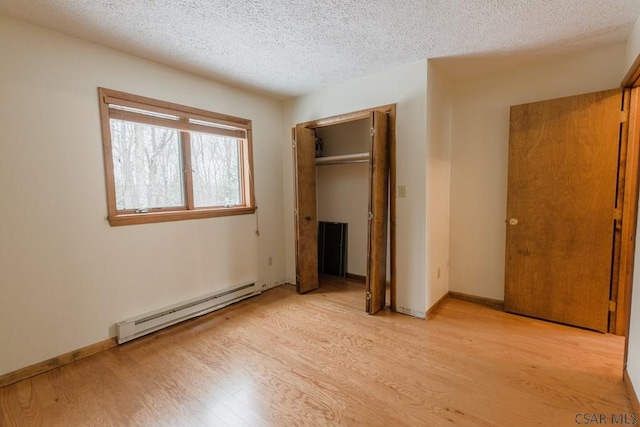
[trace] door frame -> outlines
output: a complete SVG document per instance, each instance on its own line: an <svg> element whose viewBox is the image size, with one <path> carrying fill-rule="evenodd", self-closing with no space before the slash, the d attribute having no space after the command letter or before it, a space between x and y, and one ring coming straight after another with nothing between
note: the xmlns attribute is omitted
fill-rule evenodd
<svg viewBox="0 0 640 427"><path fill-rule="evenodd" d="M610 305L608 333L624 336L627 326L624 317L626 276L625 272L628 267L629 257L628 246L631 242L628 239L631 224L626 219L634 214L628 210L633 207L628 203L625 204L625 200L632 200L632 193L634 189L633 181L634 167L634 151L629 138L630 98L631 92L629 88L622 88L622 104L619 143L618 171L614 220L615 218L612 263L610 298L615 304L615 308ZM635 219L633 224L635 228Z"/></svg>
<svg viewBox="0 0 640 427"><path fill-rule="evenodd" d="M396 280L397 274L396 251L396 103L376 107L304 122L297 124L306 128L315 129L369 118L372 112L377 111L381 112L387 115L389 119L389 147L390 151L389 156L389 236L390 242L389 246L390 282L390 307L392 311L396 311ZM298 255L296 249L295 258L296 270L298 267ZM298 185L295 176L296 172L294 163L294 185ZM295 227L297 227L297 218L294 218ZM298 245L296 233L296 247Z"/></svg>

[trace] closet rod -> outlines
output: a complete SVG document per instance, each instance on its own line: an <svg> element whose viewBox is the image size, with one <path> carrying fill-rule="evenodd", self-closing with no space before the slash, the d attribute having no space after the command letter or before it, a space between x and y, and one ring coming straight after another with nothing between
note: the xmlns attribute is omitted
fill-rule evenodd
<svg viewBox="0 0 640 427"><path fill-rule="evenodd" d="M350 163L369 162L369 155L368 151L363 153L359 153L340 155L334 156L320 157L316 158L316 165L331 164L343 164Z"/></svg>

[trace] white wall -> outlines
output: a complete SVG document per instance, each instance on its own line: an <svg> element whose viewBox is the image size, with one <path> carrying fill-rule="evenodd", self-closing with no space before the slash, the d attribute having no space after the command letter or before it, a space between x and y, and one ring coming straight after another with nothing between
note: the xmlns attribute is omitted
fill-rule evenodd
<svg viewBox="0 0 640 427"><path fill-rule="evenodd" d="M284 123L285 127L283 153L285 168L284 179L285 195L287 278L293 282L295 275L293 204L293 174L290 138L290 128L298 123L397 102L397 184L407 186L407 198L397 199L397 308L407 313L424 317L426 296L425 237L427 233L426 226L426 97L427 73L425 60L399 67L371 76L360 78L285 102Z"/></svg>
<svg viewBox="0 0 640 427"><path fill-rule="evenodd" d="M632 31L627 42L625 52L624 73L631 71L631 68L638 55L640 52L640 18L638 18Z"/></svg>
<svg viewBox="0 0 640 427"><path fill-rule="evenodd" d="M370 146L370 119L362 119L343 123L337 124L316 129L316 136L323 141L322 157L348 154L365 153L369 152Z"/></svg>
<svg viewBox="0 0 640 427"><path fill-rule="evenodd" d="M434 60L428 60L427 110L427 205L427 244L426 263L428 267L427 283L426 307L430 307L449 291L449 254L450 230L449 226L450 210L451 135L452 123L452 88L451 83L444 72L437 66Z"/></svg>
<svg viewBox="0 0 640 427"><path fill-rule="evenodd" d="M631 381L635 388L636 394L640 396L640 246L636 237L633 285L631 314L628 341L627 370ZM629 39L626 51L625 72L631 71L629 68L640 54L640 17L636 23L633 33ZM640 231L640 221L636 226L638 231Z"/></svg>
<svg viewBox="0 0 640 427"><path fill-rule="evenodd" d="M245 281L259 279L271 285L284 279L283 209L281 140L282 132L281 103L235 89L0 15L0 130L0 192L2 203L0 216L0 375L114 336L114 323L129 317ZM255 170L260 236L255 236L256 216L252 215L111 228L105 218L107 212L97 91L100 86L234 115L253 120ZM267 256L273 256L273 266L267 266Z"/></svg>
<svg viewBox="0 0 640 427"><path fill-rule="evenodd" d="M347 260L346 273L366 276L368 209L368 198L369 190L368 186L369 168L367 163L354 163L356 164L333 165L322 166L317 168L317 199L318 221L348 223Z"/></svg>
<svg viewBox="0 0 640 427"><path fill-rule="evenodd" d="M509 107L514 105L619 87L624 70L625 46L620 44L540 63L460 81L454 84L454 92L451 167L451 207L450 290L474 295L502 300L504 287L505 227L509 126Z"/></svg>
<svg viewBox="0 0 640 427"><path fill-rule="evenodd" d="M627 360L627 370L632 383L635 388L636 395L640 396L640 245L638 245L638 239L636 239L632 296L632 303L630 320L628 349ZM635 226L640 232L640 220Z"/></svg>

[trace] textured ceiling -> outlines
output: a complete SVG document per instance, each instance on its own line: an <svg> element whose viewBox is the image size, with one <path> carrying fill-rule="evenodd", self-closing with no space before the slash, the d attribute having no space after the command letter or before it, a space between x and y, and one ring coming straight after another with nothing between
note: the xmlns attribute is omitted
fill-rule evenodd
<svg viewBox="0 0 640 427"><path fill-rule="evenodd" d="M302 94L356 77L374 73L393 66L427 58L458 56L489 56L531 58L578 51L626 40L640 12L640 0L290 0L0 0L0 12L91 41L222 81L283 98Z"/></svg>

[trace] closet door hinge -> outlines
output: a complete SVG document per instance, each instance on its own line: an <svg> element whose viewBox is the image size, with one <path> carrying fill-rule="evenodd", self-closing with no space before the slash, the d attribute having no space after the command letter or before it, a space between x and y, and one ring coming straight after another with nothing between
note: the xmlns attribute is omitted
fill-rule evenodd
<svg viewBox="0 0 640 427"><path fill-rule="evenodd" d="M373 218L373 214L374 213L370 212L368 214L368 220L372 220Z"/></svg>
<svg viewBox="0 0 640 427"><path fill-rule="evenodd" d="M370 291L367 291L366 294L366 299L367 301L371 300L371 296L372 296Z"/></svg>
<svg viewBox="0 0 640 427"><path fill-rule="evenodd" d="M294 216L297 217L298 213L297 209L294 209Z"/></svg>
<svg viewBox="0 0 640 427"><path fill-rule="evenodd" d="M296 148L296 141L294 140L292 140L292 147L295 148Z"/></svg>
<svg viewBox="0 0 640 427"><path fill-rule="evenodd" d="M609 301L609 307L608 307L610 312L615 312L617 308L617 305L615 301Z"/></svg>
<svg viewBox="0 0 640 427"><path fill-rule="evenodd" d="M375 129L376 128L372 127L370 129L370 136L372 136L372 138L375 134Z"/></svg>

